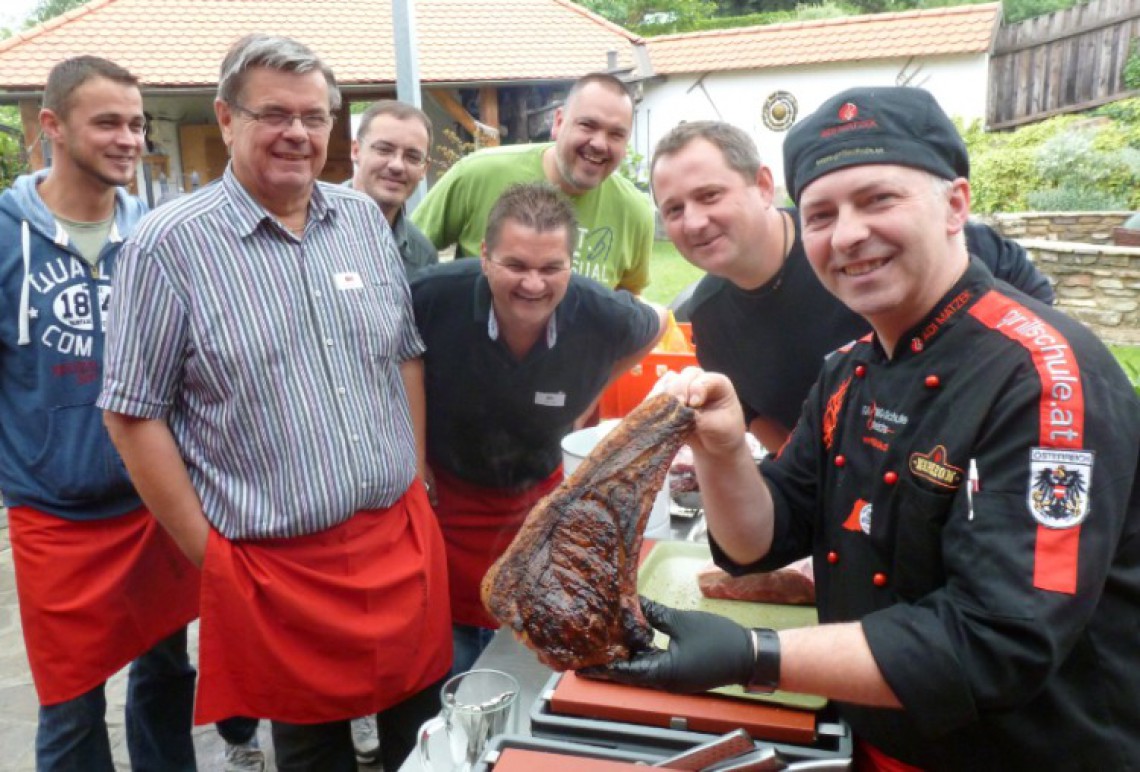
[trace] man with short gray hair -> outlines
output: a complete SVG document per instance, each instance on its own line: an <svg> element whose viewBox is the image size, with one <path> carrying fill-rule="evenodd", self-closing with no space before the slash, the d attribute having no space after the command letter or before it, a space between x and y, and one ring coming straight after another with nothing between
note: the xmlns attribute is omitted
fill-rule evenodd
<svg viewBox="0 0 1140 772"><path fill-rule="evenodd" d="M417 726L438 710L438 684L451 662L446 571L442 539L421 480L423 421L422 342L415 328L407 283L388 227L374 204L341 186L318 182L340 96L333 73L308 48L288 38L253 34L236 43L223 62L215 111L232 158L221 181L153 212L124 248L109 332L106 379L100 400L109 430L143 498L188 557L203 568L197 724L236 714L271 718L278 770L356 770L348 720L379 711L385 768L396 770L412 747Z"/></svg>

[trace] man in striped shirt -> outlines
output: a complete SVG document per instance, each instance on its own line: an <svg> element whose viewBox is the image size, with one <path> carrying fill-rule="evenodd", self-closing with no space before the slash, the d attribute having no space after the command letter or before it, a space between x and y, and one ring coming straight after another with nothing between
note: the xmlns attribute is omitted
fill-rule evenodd
<svg viewBox="0 0 1140 772"><path fill-rule="evenodd" d="M110 317L105 385L100 400L109 430L145 502L191 560L203 568L199 681L195 720L198 724L237 714L270 718L279 769L356 770L348 719L379 711L384 767L395 770L410 750L417 726L438 709L437 686L451 661L446 572L442 539L422 485L423 347L412 317L409 292L392 236L375 204L354 191L318 182L340 96L333 73L305 46L286 38L254 34L236 43L223 61L215 110L232 158L222 180L152 213L124 248Z"/></svg>

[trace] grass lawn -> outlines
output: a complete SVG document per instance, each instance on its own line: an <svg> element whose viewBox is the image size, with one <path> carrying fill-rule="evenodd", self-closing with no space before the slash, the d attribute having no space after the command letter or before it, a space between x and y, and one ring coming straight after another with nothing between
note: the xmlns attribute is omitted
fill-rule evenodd
<svg viewBox="0 0 1140 772"><path fill-rule="evenodd" d="M667 306L682 289L703 276L704 272L688 263L678 252L669 240L655 241L650 264L650 276L651 282L644 292L644 297L648 300Z"/></svg>

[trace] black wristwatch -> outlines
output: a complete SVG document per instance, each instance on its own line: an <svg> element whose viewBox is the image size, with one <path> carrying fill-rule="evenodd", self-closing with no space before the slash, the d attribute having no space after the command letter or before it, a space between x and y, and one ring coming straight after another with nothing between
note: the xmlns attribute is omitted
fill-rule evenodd
<svg viewBox="0 0 1140 772"><path fill-rule="evenodd" d="M776 631L768 628L753 628L749 630L751 636L753 652L753 669L751 678L745 689L751 692L766 693L772 693L778 688L780 677L780 641Z"/></svg>

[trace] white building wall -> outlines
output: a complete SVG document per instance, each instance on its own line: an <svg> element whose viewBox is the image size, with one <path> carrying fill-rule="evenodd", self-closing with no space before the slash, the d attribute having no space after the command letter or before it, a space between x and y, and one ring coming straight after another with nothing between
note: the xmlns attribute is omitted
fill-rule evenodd
<svg viewBox="0 0 1140 772"><path fill-rule="evenodd" d="M774 91L786 91L794 96L798 105L797 120L811 113L828 97L850 87L870 85L896 85L901 75L915 73L910 83L930 90L949 115L968 121L985 118L988 81L988 64L986 55L930 58L908 62L904 59L818 65L745 72L718 73L668 76L664 81L646 84L635 118L633 148L644 156L647 166L657 141L679 122L690 120L724 120L748 132L756 142L763 160L772 170L778 186L783 187L782 143L786 132L773 132L763 124L762 111L766 100Z"/></svg>

